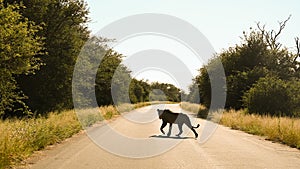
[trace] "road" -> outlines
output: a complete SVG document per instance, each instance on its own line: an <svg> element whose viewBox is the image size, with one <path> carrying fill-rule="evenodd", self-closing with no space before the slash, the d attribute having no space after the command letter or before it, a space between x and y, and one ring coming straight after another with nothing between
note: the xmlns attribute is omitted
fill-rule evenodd
<svg viewBox="0 0 300 169"><path fill-rule="evenodd" d="M299 168L300 164L300 151L277 143L273 143L265 140L261 137L251 135L222 126L218 127L208 141L201 145L195 138L191 131L179 138L175 137L168 138L160 135L159 129L161 122L157 117L156 106L152 107L146 107L126 114L108 123L111 128L127 138L139 138L143 143L136 143L134 139L132 144L137 144L134 150L129 139L122 143L118 141L116 136L109 136L111 131L107 132L104 130L108 130L104 124L88 129L85 133L79 134L61 144L51 147L46 150L36 153L33 157L27 160L27 165L20 168L41 169L176 169L229 168L235 168L239 169L244 168L268 168L272 169L277 168ZM192 120L192 124L200 123L201 127L197 130L200 136L203 131L205 121L200 119ZM171 110L180 111L179 105L167 105ZM172 135L175 136L177 126L173 125ZM137 121L143 121L143 123L134 123L135 119ZM102 142L98 140L105 138ZM96 144L101 144L101 148ZM167 132L168 126L165 129Z"/></svg>

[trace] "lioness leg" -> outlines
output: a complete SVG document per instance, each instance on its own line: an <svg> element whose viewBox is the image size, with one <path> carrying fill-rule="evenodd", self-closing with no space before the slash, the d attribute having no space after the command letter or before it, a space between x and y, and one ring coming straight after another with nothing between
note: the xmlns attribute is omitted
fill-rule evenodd
<svg viewBox="0 0 300 169"><path fill-rule="evenodd" d="M198 135L194 128L193 127L189 128L194 132L195 136L196 139L198 136Z"/></svg>
<svg viewBox="0 0 300 169"><path fill-rule="evenodd" d="M183 124L178 124L179 132L176 136L180 136L182 134L183 130L182 131Z"/></svg>
<svg viewBox="0 0 300 169"><path fill-rule="evenodd" d="M195 139L196 137L197 139L198 135L193 126L192 126L190 121L186 121L186 125L192 130L195 135Z"/></svg>
<svg viewBox="0 0 300 169"><path fill-rule="evenodd" d="M167 122L163 121L162 125L161 125L160 129L163 134L165 134L165 131L164 133L163 129L167 124Z"/></svg>
<svg viewBox="0 0 300 169"><path fill-rule="evenodd" d="M169 123L169 131L167 135L168 136L172 135L171 134L172 127L172 123Z"/></svg>

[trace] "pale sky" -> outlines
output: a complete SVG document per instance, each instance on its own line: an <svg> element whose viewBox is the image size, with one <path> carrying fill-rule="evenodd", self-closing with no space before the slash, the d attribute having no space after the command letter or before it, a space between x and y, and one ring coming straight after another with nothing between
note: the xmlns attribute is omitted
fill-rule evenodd
<svg viewBox="0 0 300 169"><path fill-rule="evenodd" d="M243 31L248 31L250 27L256 28L256 21L266 25L266 30L278 29L278 21L283 21L291 14L292 16L281 35L279 41L292 50L295 50L294 36L300 37L300 2L297 0L249 0L245 1L237 0L211 0L207 1L199 0L144 0L146 1L138 0L86 0L89 6L91 23L89 25L90 30L95 34L103 27L119 19L136 14L151 13L156 13L165 14L177 17L188 22L197 28L209 41L217 53L229 47L240 43L240 37ZM160 45L159 50L163 49L175 55L186 65L190 68L192 76L196 76L198 73L197 71L203 63L198 59L187 49L176 43L164 38L158 37L145 36L137 38L130 39L120 45L115 47L115 50L123 54L127 57L142 50L151 49L157 49L157 41L166 45ZM143 78L152 81L156 81L172 83L176 85L176 80L165 73L159 74L156 70L152 72L133 72L133 75L140 79ZM188 86L177 86L186 90ZM139 44L134 46L133 44Z"/></svg>

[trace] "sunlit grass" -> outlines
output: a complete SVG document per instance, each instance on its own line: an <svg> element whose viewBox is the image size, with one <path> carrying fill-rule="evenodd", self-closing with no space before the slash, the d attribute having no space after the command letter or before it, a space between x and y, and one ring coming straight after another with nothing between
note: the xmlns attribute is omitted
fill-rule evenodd
<svg viewBox="0 0 300 169"><path fill-rule="evenodd" d="M158 104L162 103L166 104L171 102L144 102L146 103L129 104L117 108L113 106L103 106L98 108L94 108L78 110L70 110L59 113L51 113L46 117L42 117L30 119L17 120L19 119L0 121L0 169L8 167L25 159L35 151L40 150L49 145L56 144L77 133L83 128L89 127L98 122L111 119L120 115L120 108L124 113L134 109L154 104Z"/></svg>
<svg viewBox="0 0 300 169"><path fill-rule="evenodd" d="M208 111L205 106L204 106L200 104L191 103L185 102L181 102L180 105L181 108L187 111L197 114L197 117L203 118L207 118L208 112Z"/></svg>
<svg viewBox="0 0 300 169"><path fill-rule="evenodd" d="M247 112L243 110L235 111L237 110L228 110L223 113L221 117L220 124L230 127L233 129L241 130L246 132L252 134L263 136L268 140L270 140L283 143L296 148L300 149L300 118L278 117L265 116L259 115L245 113ZM181 107L186 110L196 113L201 114L201 109L203 110L207 109L203 106L198 104L194 104L183 102L185 103L181 103ZM215 113L218 114L220 113Z"/></svg>
<svg viewBox="0 0 300 169"><path fill-rule="evenodd" d="M277 117L265 116L250 114L246 114L244 110L237 111L231 110L224 113L221 120L221 124L231 127L231 128L241 130L251 134L259 135L264 136L269 140L280 142L296 148L300 149L300 119L296 118L282 117Z"/></svg>
<svg viewBox="0 0 300 169"><path fill-rule="evenodd" d="M34 151L42 149L46 146L60 142L65 139L80 131L81 130L81 126L76 117L74 111L66 111L60 114L54 113L50 113L47 118L42 117L34 119L18 120L12 120L0 121L0 168L13 164L22 160L31 155Z"/></svg>

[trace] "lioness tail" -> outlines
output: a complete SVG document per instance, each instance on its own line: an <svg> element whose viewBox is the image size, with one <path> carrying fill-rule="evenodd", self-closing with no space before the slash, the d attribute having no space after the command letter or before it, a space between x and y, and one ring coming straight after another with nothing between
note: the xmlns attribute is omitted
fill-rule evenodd
<svg viewBox="0 0 300 169"><path fill-rule="evenodd" d="M192 126L192 128L199 128L200 126L200 125L199 123L196 127Z"/></svg>

